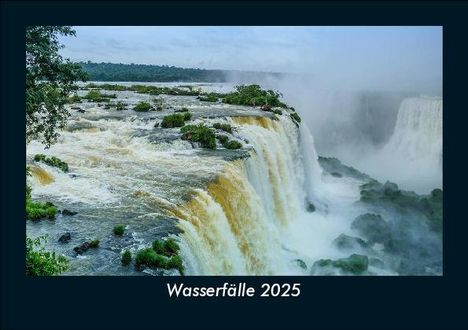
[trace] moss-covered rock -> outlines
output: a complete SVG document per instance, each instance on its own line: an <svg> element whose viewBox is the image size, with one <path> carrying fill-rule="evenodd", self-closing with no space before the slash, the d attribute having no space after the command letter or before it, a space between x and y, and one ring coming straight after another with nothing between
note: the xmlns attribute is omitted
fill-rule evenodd
<svg viewBox="0 0 468 330"><path fill-rule="evenodd" d="M164 116L160 126L163 128L169 128L180 127L184 126L185 122L186 121L190 120L192 116L190 112L186 112L182 113L175 113L170 115Z"/></svg>
<svg viewBox="0 0 468 330"><path fill-rule="evenodd" d="M434 189L428 196L421 196L413 192L399 189L395 183L387 182L382 184L375 180L373 180L361 186L361 195L360 200L365 203L378 206L391 207L400 212L416 212L421 214L427 219L427 223L432 230L441 234L443 223L442 209L443 211L442 189Z"/></svg>
<svg viewBox="0 0 468 330"><path fill-rule="evenodd" d="M42 162L49 165L60 169L64 172L68 172L69 171L69 167L67 163L54 156L50 157L45 156L47 155L41 154L36 154L34 157L34 161L38 162Z"/></svg>
<svg viewBox="0 0 468 330"><path fill-rule="evenodd" d="M290 114L290 116L293 120L294 121L299 124L301 121L301 119L299 115L295 112L294 112Z"/></svg>
<svg viewBox="0 0 468 330"><path fill-rule="evenodd" d="M363 275L367 272L368 268L369 261L367 256L357 254L353 254L347 258L343 258L335 260L327 259L321 259L317 261L313 264L312 270L312 274L317 275L335 275L339 274L350 275Z"/></svg>
<svg viewBox="0 0 468 330"><path fill-rule="evenodd" d="M232 128L230 124L224 123L214 123L213 126L213 128L225 131L225 132L232 133Z"/></svg>
<svg viewBox="0 0 468 330"><path fill-rule="evenodd" d="M333 241L333 245L339 249L343 250L367 249L368 245L363 239L356 237L349 236L344 234L341 234Z"/></svg>
<svg viewBox="0 0 468 330"><path fill-rule="evenodd" d="M127 106L126 104L120 101L118 101L115 105L115 109L118 111L126 110Z"/></svg>
<svg viewBox="0 0 468 330"><path fill-rule="evenodd" d="M210 94L201 95L197 97L200 101L209 102L216 102L218 101L218 97L217 94L213 93L208 93Z"/></svg>
<svg viewBox="0 0 468 330"><path fill-rule="evenodd" d="M239 149L243 146L242 145L240 142L233 140L232 140L228 142L223 144L223 146L227 149Z"/></svg>
<svg viewBox="0 0 468 330"><path fill-rule="evenodd" d="M229 140L228 136L224 135L219 134L221 135L216 135L217 140L218 139L221 144L224 144L228 142Z"/></svg>
<svg viewBox="0 0 468 330"><path fill-rule="evenodd" d="M340 160L336 158L332 157L325 157L319 156L318 160L323 170L327 172L331 175L337 177L347 176L355 178L359 180L368 181L372 179L369 176L357 170L352 167L342 164Z"/></svg>
<svg viewBox="0 0 468 330"><path fill-rule="evenodd" d="M388 224L380 215L376 214L367 213L357 217L352 223L351 228L357 231L360 235L364 237L371 243L386 243L391 237L391 230Z"/></svg>

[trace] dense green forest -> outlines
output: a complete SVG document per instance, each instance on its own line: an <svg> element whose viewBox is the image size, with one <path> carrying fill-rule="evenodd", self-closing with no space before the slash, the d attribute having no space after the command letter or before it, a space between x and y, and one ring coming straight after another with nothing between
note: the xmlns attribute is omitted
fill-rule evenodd
<svg viewBox="0 0 468 330"><path fill-rule="evenodd" d="M226 82L231 74L244 79L260 78L266 76L281 76L281 73L272 73L222 70L214 70L185 68L163 65L126 64L106 63L95 63L87 61L78 63L81 67L83 71L87 73L89 80L94 81L123 81L156 82Z"/></svg>

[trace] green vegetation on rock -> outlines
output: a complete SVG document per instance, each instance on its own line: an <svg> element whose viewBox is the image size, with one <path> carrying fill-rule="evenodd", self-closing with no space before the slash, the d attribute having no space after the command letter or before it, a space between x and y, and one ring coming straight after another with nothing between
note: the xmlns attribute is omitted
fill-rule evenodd
<svg viewBox="0 0 468 330"><path fill-rule="evenodd" d="M287 106L279 100L281 95L279 93L272 90L262 90L260 86L254 84L252 85L244 85L236 86L236 90L234 92L226 94L224 98L223 97L223 102L229 104L241 105L254 106L265 106L287 108Z"/></svg>
<svg viewBox="0 0 468 330"><path fill-rule="evenodd" d="M36 154L34 157L34 161L38 162L42 162L51 166L56 167L60 169L64 172L68 172L69 168L67 163L54 156L50 157L45 156L47 155L41 154Z"/></svg>
<svg viewBox="0 0 468 330"><path fill-rule="evenodd" d="M130 264L132 259L132 255L130 251L129 250L125 250L121 258L121 262L123 266L126 266Z"/></svg>
<svg viewBox="0 0 468 330"><path fill-rule="evenodd" d="M417 212L422 214L426 217L429 227L436 232L441 233L443 222L442 212L443 208L442 191L441 189L434 189L429 195L421 196L413 192L400 190L396 184L387 181L384 185L375 180L374 180L361 186L361 196L360 200L365 203L377 205L382 205L394 207L397 210L401 211L401 210Z"/></svg>
<svg viewBox="0 0 468 330"><path fill-rule="evenodd" d="M218 95L214 93L211 93L207 94L198 96L198 98L200 101L209 102L217 102L218 100Z"/></svg>
<svg viewBox="0 0 468 330"><path fill-rule="evenodd" d="M137 112L147 112L151 110L152 108L151 104L147 102L141 101L140 100L133 108L133 110Z"/></svg>
<svg viewBox="0 0 468 330"><path fill-rule="evenodd" d="M99 246L100 242L100 240L96 239L91 241L90 242L89 244L90 248L97 248Z"/></svg>
<svg viewBox="0 0 468 330"><path fill-rule="evenodd" d="M41 202L34 202L27 198L26 201L26 218L30 220L51 219L55 218L57 212L57 208L52 203L48 202L43 203Z"/></svg>
<svg viewBox="0 0 468 330"><path fill-rule="evenodd" d="M242 147L242 144L240 142L233 140L232 140L228 142L223 144L223 146L227 149L238 149Z"/></svg>
<svg viewBox="0 0 468 330"><path fill-rule="evenodd" d="M55 252L50 252L45 250L42 244L46 241L46 237L42 236L35 239L32 239L26 236L26 275L31 276L48 276L60 274L68 268L68 260L63 256L56 256Z"/></svg>
<svg viewBox="0 0 468 330"><path fill-rule="evenodd" d="M181 134L183 132L182 139L200 143L203 148L216 149L216 144L215 135L213 130L203 124L197 125L187 125L181 128Z"/></svg>
<svg viewBox="0 0 468 330"><path fill-rule="evenodd" d="M157 240L153 242L152 248L148 248L138 251L135 261L135 266L137 269L141 269L145 267L153 268L172 269L177 269L182 276L184 273L184 268L182 260L178 254L180 248L176 241L170 238L164 241Z"/></svg>
<svg viewBox="0 0 468 330"><path fill-rule="evenodd" d="M116 94L103 94L98 90L92 89L94 90L90 90L83 98L84 99L86 99L91 102L97 102L95 103L102 102L109 102L111 98L116 98Z"/></svg>
<svg viewBox="0 0 468 330"><path fill-rule="evenodd" d="M223 135L219 134L221 135L216 135L216 137L220 142L223 145L229 141L229 140L228 136L224 135Z"/></svg>
<svg viewBox="0 0 468 330"><path fill-rule="evenodd" d="M118 101L115 105L116 110L119 111L126 110L127 105L124 103L120 101Z"/></svg>
<svg viewBox="0 0 468 330"><path fill-rule="evenodd" d="M232 133L232 128L230 124L224 123L226 124L220 123L214 123L213 126L213 128L225 131L225 132Z"/></svg>
<svg viewBox="0 0 468 330"><path fill-rule="evenodd" d="M190 112L186 112L182 113L175 113L170 115L164 116L160 126L163 128L171 128L180 127L184 126L185 122L186 121L190 120L192 116Z"/></svg>
<svg viewBox="0 0 468 330"><path fill-rule="evenodd" d="M282 115L283 114L282 110L278 109L273 109L272 112L277 115Z"/></svg>
<svg viewBox="0 0 468 330"><path fill-rule="evenodd" d="M117 236L121 236L123 235L125 230L125 226L123 225L118 225L114 226L113 230L113 234Z"/></svg>
<svg viewBox="0 0 468 330"><path fill-rule="evenodd" d="M290 114L290 116L293 120L294 121L299 124L301 121L301 119L299 115L295 112L294 112Z"/></svg>
<svg viewBox="0 0 468 330"><path fill-rule="evenodd" d="M153 250L157 253L163 255L167 256L171 256L176 254L179 252L180 248L179 246L175 240L171 238L168 239L164 241L160 240L155 240L152 245Z"/></svg>

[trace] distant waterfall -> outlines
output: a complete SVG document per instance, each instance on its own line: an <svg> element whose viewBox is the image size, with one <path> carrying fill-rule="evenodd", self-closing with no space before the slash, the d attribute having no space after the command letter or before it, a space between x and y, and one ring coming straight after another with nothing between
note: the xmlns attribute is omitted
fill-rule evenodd
<svg viewBox="0 0 468 330"><path fill-rule="evenodd" d="M390 154L395 153L409 162L419 161L424 160L433 165L442 165L442 100L439 98L419 97L421 98L409 98L404 100L400 106L394 132L384 151Z"/></svg>

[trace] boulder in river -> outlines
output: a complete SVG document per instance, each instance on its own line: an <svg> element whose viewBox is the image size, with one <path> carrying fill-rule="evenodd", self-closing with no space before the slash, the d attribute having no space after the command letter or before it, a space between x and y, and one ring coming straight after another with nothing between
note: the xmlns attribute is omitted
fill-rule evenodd
<svg viewBox="0 0 468 330"><path fill-rule="evenodd" d="M307 212L310 212L311 213L315 211L316 209L314 204L310 202L307 202L306 208Z"/></svg>
<svg viewBox="0 0 468 330"><path fill-rule="evenodd" d="M84 242L84 243L74 248L74 250L77 254L81 254L89 249L91 246L89 242Z"/></svg>
<svg viewBox="0 0 468 330"><path fill-rule="evenodd" d="M69 209L63 209L61 213L63 214L61 215L68 216L73 216L77 214L78 212L67 210Z"/></svg>
<svg viewBox="0 0 468 330"><path fill-rule="evenodd" d="M68 232L60 236L59 240L58 241L62 243L66 243L71 240L71 234Z"/></svg>

